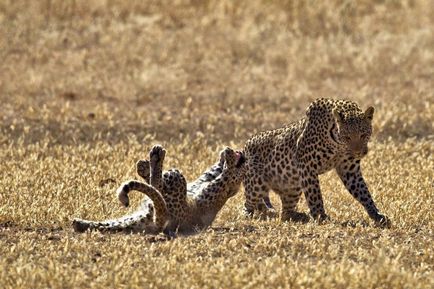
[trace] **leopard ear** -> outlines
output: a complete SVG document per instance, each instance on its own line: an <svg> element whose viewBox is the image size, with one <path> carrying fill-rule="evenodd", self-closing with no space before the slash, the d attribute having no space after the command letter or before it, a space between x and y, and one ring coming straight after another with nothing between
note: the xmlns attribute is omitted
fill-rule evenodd
<svg viewBox="0 0 434 289"><path fill-rule="evenodd" d="M374 107L370 106L369 106L364 113L366 118L372 121L374 112L375 111Z"/></svg>
<svg viewBox="0 0 434 289"><path fill-rule="evenodd" d="M337 109L333 109L333 115L337 123L339 124L343 123L344 115L343 117L342 113L338 112Z"/></svg>

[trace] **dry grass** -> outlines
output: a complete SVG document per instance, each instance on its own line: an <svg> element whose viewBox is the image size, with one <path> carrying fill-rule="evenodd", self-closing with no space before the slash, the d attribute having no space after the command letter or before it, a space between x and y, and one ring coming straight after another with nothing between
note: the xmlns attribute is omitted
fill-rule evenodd
<svg viewBox="0 0 434 289"><path fill-rule="evenodd" d="M222 1L161 1L79 0L14 1L0 0L0 155L2 176L0 180L0 288L7 288L238 288L434 288L434 214L432 208L434 201L434 3L430 0L301 1L282 0ZM372 226L362 208L348 194L332 172L321 177L327 211L334 221L324 225L281 223L277 220L245 220L239 216L243 201L242 191L226 205L211 230L195 236L168 241L159 236L88 233L79 235L71 232L71 217L96 218L114 217L126 213L115 201L114 190L119 183L134 176L133 164L157 141L168 148L167 165L181 168L190 180L215 160L218 150L224 145L242 147L245 140L256 131L277 127L299 117L308 103L318 96L345 97L377 108L374 122L375 134L370 153L363 163L364 173L379 207L394 223L393 228L384 230ZM99 184L106 178L114 178L117 183ZM346 222L354 222L356 226L342 226ZM307 211L304 200L299 207ZM132 201L139 203L138 193Z"/></svg>

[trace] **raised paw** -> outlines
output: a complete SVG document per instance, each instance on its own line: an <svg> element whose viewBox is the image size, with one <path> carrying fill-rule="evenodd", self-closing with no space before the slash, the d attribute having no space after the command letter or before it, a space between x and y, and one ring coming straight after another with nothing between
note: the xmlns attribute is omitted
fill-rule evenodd
<svg viewBox="0 0 434 289"><path fill-rule="evenodd" d="M166 152L162 146L160 145L154 145L150 152L150 160L152 164L157 164L164 161L165 156Z"/></svg>
<svg viewBox="0 0 434 289"><path fill-rule="evenodd" d="M139 160L136 164L136 168L137 174L148 182L149 182L150 172L150 162L147 160Z"/></svg>

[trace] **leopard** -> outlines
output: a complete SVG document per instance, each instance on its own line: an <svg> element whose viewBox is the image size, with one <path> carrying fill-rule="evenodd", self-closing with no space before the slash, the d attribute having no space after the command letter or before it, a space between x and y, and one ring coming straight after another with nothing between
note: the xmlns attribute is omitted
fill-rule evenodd
<svg viewBox="0 0 434 289"><path fill-rule="evenodd" d="M177 233L184 234L196 233L210 226L228 199L236 195L239 190L245 171L245 157L243 151L236 151L229 147L224 148L219 155L219 160L209 168L193 182L187 183L182 173L177 169L173 169L163 172L163 167L166 151L162 146L156 145L151 149L148 160L139 160L136 164L136 172L144 181L130 180L121 184L116 193L121 204L126 207L130 205L129 195L130 191L138 191L146 195L137 210L131 214L114 220L94 221L79 219L73 219L73 227L76 232L81 232L92 230L117 232L122 231L127 232L157 234L162 233L170 237L175 237Z"/></svg>
<svg viewBox="0 0 434 289"><path fill-rule="evenodd" d="M318 176L334 169L350 194L362 205L375 224L383 226L390 226L391 222L389 218L379 212L362 174L361 161L368 153L368 147L372 134L372 123L375 107L369 106L364 112L355 101L343 99L317 98L308 106L303 117L279 128L261 132L254 135L245 143L244 149L246 160L246 170L243 181L245 200L243 210L243 215L251 217L255 215L270 217L276 217L277 213L269 198L269 191L274 191L279 197L282 204L280 218L285 221L308 222L312 220L323 222L331 219L325 212ZM309 214L297 211L297 205L303 193L309 209Z"/></svg>

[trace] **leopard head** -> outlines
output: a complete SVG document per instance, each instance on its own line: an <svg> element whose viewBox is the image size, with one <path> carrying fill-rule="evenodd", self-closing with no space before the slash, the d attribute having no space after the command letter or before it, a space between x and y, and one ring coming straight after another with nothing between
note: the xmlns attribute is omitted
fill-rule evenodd
<svg viewBox="0 0 434 289"><path fill-rule="evenodd" d="M336 110L338 109L333 110L333 114L338 128L337 141L344 146L348 154L356 159L362 159L368 152L368 143L372 134L372 124L374 109L372 106L363 111L357 112L352 111L348 113Z"/></svg>
<svg viewBox="0 0 434 289"><path fill-rule="evenodd" d="M220 155L222 160L224 160L224 171L226 171L225 176L227 178L226 182L228 182L227 186L229 187L229 198L236 194L243 178L246 170L246 159L243 151L236 151L228 147L227 147L221 151Z"/></svg>

